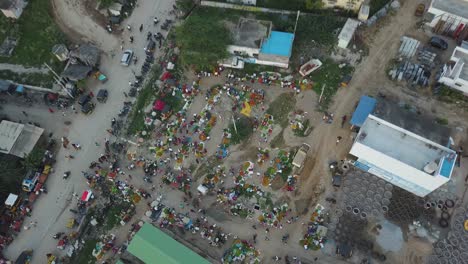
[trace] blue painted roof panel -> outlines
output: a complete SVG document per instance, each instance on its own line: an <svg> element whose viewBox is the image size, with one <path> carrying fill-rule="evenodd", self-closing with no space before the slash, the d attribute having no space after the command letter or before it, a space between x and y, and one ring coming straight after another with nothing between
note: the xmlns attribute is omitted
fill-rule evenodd
<svg viewBox="0 0 468 264"><path fill-rule="evenodd" d="M354 112L350 121L351 124L358 127L362 126L368 115L372 113L375 107L377 100L368 96L362 96L356 109Z"/></svg>
<svg viewBox="0 0 468 264"><path fill-rule="evenodd" d="M272 31L269 37L262 45L261 49L261 53L268 54L284 56L290 57L291 55L293 42L294 38L294 34L290 33L276 31Z"/></svg>

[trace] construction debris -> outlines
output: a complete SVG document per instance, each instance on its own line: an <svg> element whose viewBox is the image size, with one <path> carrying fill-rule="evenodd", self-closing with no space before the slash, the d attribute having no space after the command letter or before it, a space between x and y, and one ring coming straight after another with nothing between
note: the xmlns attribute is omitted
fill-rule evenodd
<svg viewBox="0 0 468 264"><path fill-rule="evenodd" d="M429 81L431 74L430 70L429 70L423 65L418 64L407 61L403 61L397 65L391 70L390 70L389 74L393 80L397 80L400 81L405 80L414 85L428 86Z"/></svg>
<svg viewBox="0 0 468 264"><path fill-rule="evenodd" d="M402 43L399 50L399 54L404 57L409 58L413 57L415 55L418 48L421 42L415 39L404 36L402 36L401 39Z"/></svg>

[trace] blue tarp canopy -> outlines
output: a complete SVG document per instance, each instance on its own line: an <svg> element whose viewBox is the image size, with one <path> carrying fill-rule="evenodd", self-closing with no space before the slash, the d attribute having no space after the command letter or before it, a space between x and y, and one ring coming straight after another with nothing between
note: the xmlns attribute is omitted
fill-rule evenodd
<svg viewBox="0 0 468 264"><path fill-rule="evenodd" d="M18 87L17 85L16 92L21 93L25 92L24 91L24 87L21 85L19 85Z"/></svg>
<svg viewBox="0 0 468 264"><path fill-rule="evenodd" d="M354 112L350 121L350 124L354 126L361 127L364 122L369 114L372 113L375 107L377 100L368 96L362 96L357 107Z"/></svg>

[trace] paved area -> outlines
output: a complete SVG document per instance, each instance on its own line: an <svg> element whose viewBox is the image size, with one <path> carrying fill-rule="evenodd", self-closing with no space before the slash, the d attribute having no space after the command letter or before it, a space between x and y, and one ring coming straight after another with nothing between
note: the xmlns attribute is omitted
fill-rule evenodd
<svg viewBox="0 0 468 264"><path fill-rule="evenodd" d="M109 80L103 85L92 87L93 82L90 83L92 89L106 88L111 92L106 104L98 104L92 115L88 116L80 114L74 115L71 111L63 113L58 111L52 114L47 112L47 108L29 108L25 110L31 119L41 116L45 118L44 127L54 133L57 139L65 135L72 142L80 143L82 150L78 152L61 149L58 154L55 171L47 181L48 194L42 195L34 205L32 217L25 220L25 224L31 221L37 221L37 227L22 231L10 246L4 251L6 258L15 259L23 250L31 248L35 250L32 263L44 263L45 255L55 249L57 241L52 238L53 234L64 231L67 220L73 215L69 211L70 205L74 206L73 193L80 193L87 188L86 182L81 175L81 171L89 166L90 162L96 159L100 153L94 143L99 140L103 145L112 118L117 115L125 99L123 93L128 90L128 81L135 81L132 71L140 71L142 60L138 63L129 67L120 66L120 44L115 36L110 35L95 25L88 25L88 18L81 14L70 14L83 10L61 7L67 10L63 14L70 23L79 22L72 19L80 19L80 24L67 24L77 30L89 30L84 32L91 39L96 40L99 47L109 53L103 54L101 62L101 69L107 73ZM172 6L173 1L142 1L135 11L133 16L129 18L128 23L134 25L135 30L134 34L135 38L133 45L126 44L124 48L130 48L134 50L136 56L143 58L146 39L146 29L143 33L137 32L137 25L144 24L146 28L153 29L152 20L155 14L161 20L165 20ZM57 126L57 121L71 118L71 126ZM71 177L66 180L62 179L63 172L71 170ZM64 157L70 154L76 157L69 161ZM123 38L128 39L127 32L125 32ZM65 4L60 1L54 1L60 4ZM111 52L117 55L110 57ZM15 111L14 105L10 111Z"/></svg>

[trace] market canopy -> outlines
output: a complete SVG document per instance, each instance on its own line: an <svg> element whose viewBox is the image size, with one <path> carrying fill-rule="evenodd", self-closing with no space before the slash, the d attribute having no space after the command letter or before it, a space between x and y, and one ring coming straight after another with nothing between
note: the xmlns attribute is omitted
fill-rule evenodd
<svg viewBox="0 0 468 264"><path fill-rule="evenodd" d="M188 263L193 264L209 264L210 262L180 243L175 240L157 228L146 222L136 234L128 246L127 251L142 261L148 264L156 264L160 263L169 264L184 264Z"/></svg>
<svg viewBox="0 0 468 264"><path fill-rule="evenodd" d="M153 110L158 111L163 111L163 110L166 105L164 101L157 99L159 100L156 100L153 106Z"/></svg>
<svg viewBox="0 0 468 264"><path fill-rule="evenodd" d="M367 119L368 115L372 113L375 107L377 101L373 98L368 96L361 96L359 103L357 107L354 112L350 121L351 125L359 127L361 127L365 120Z"/></svg>

